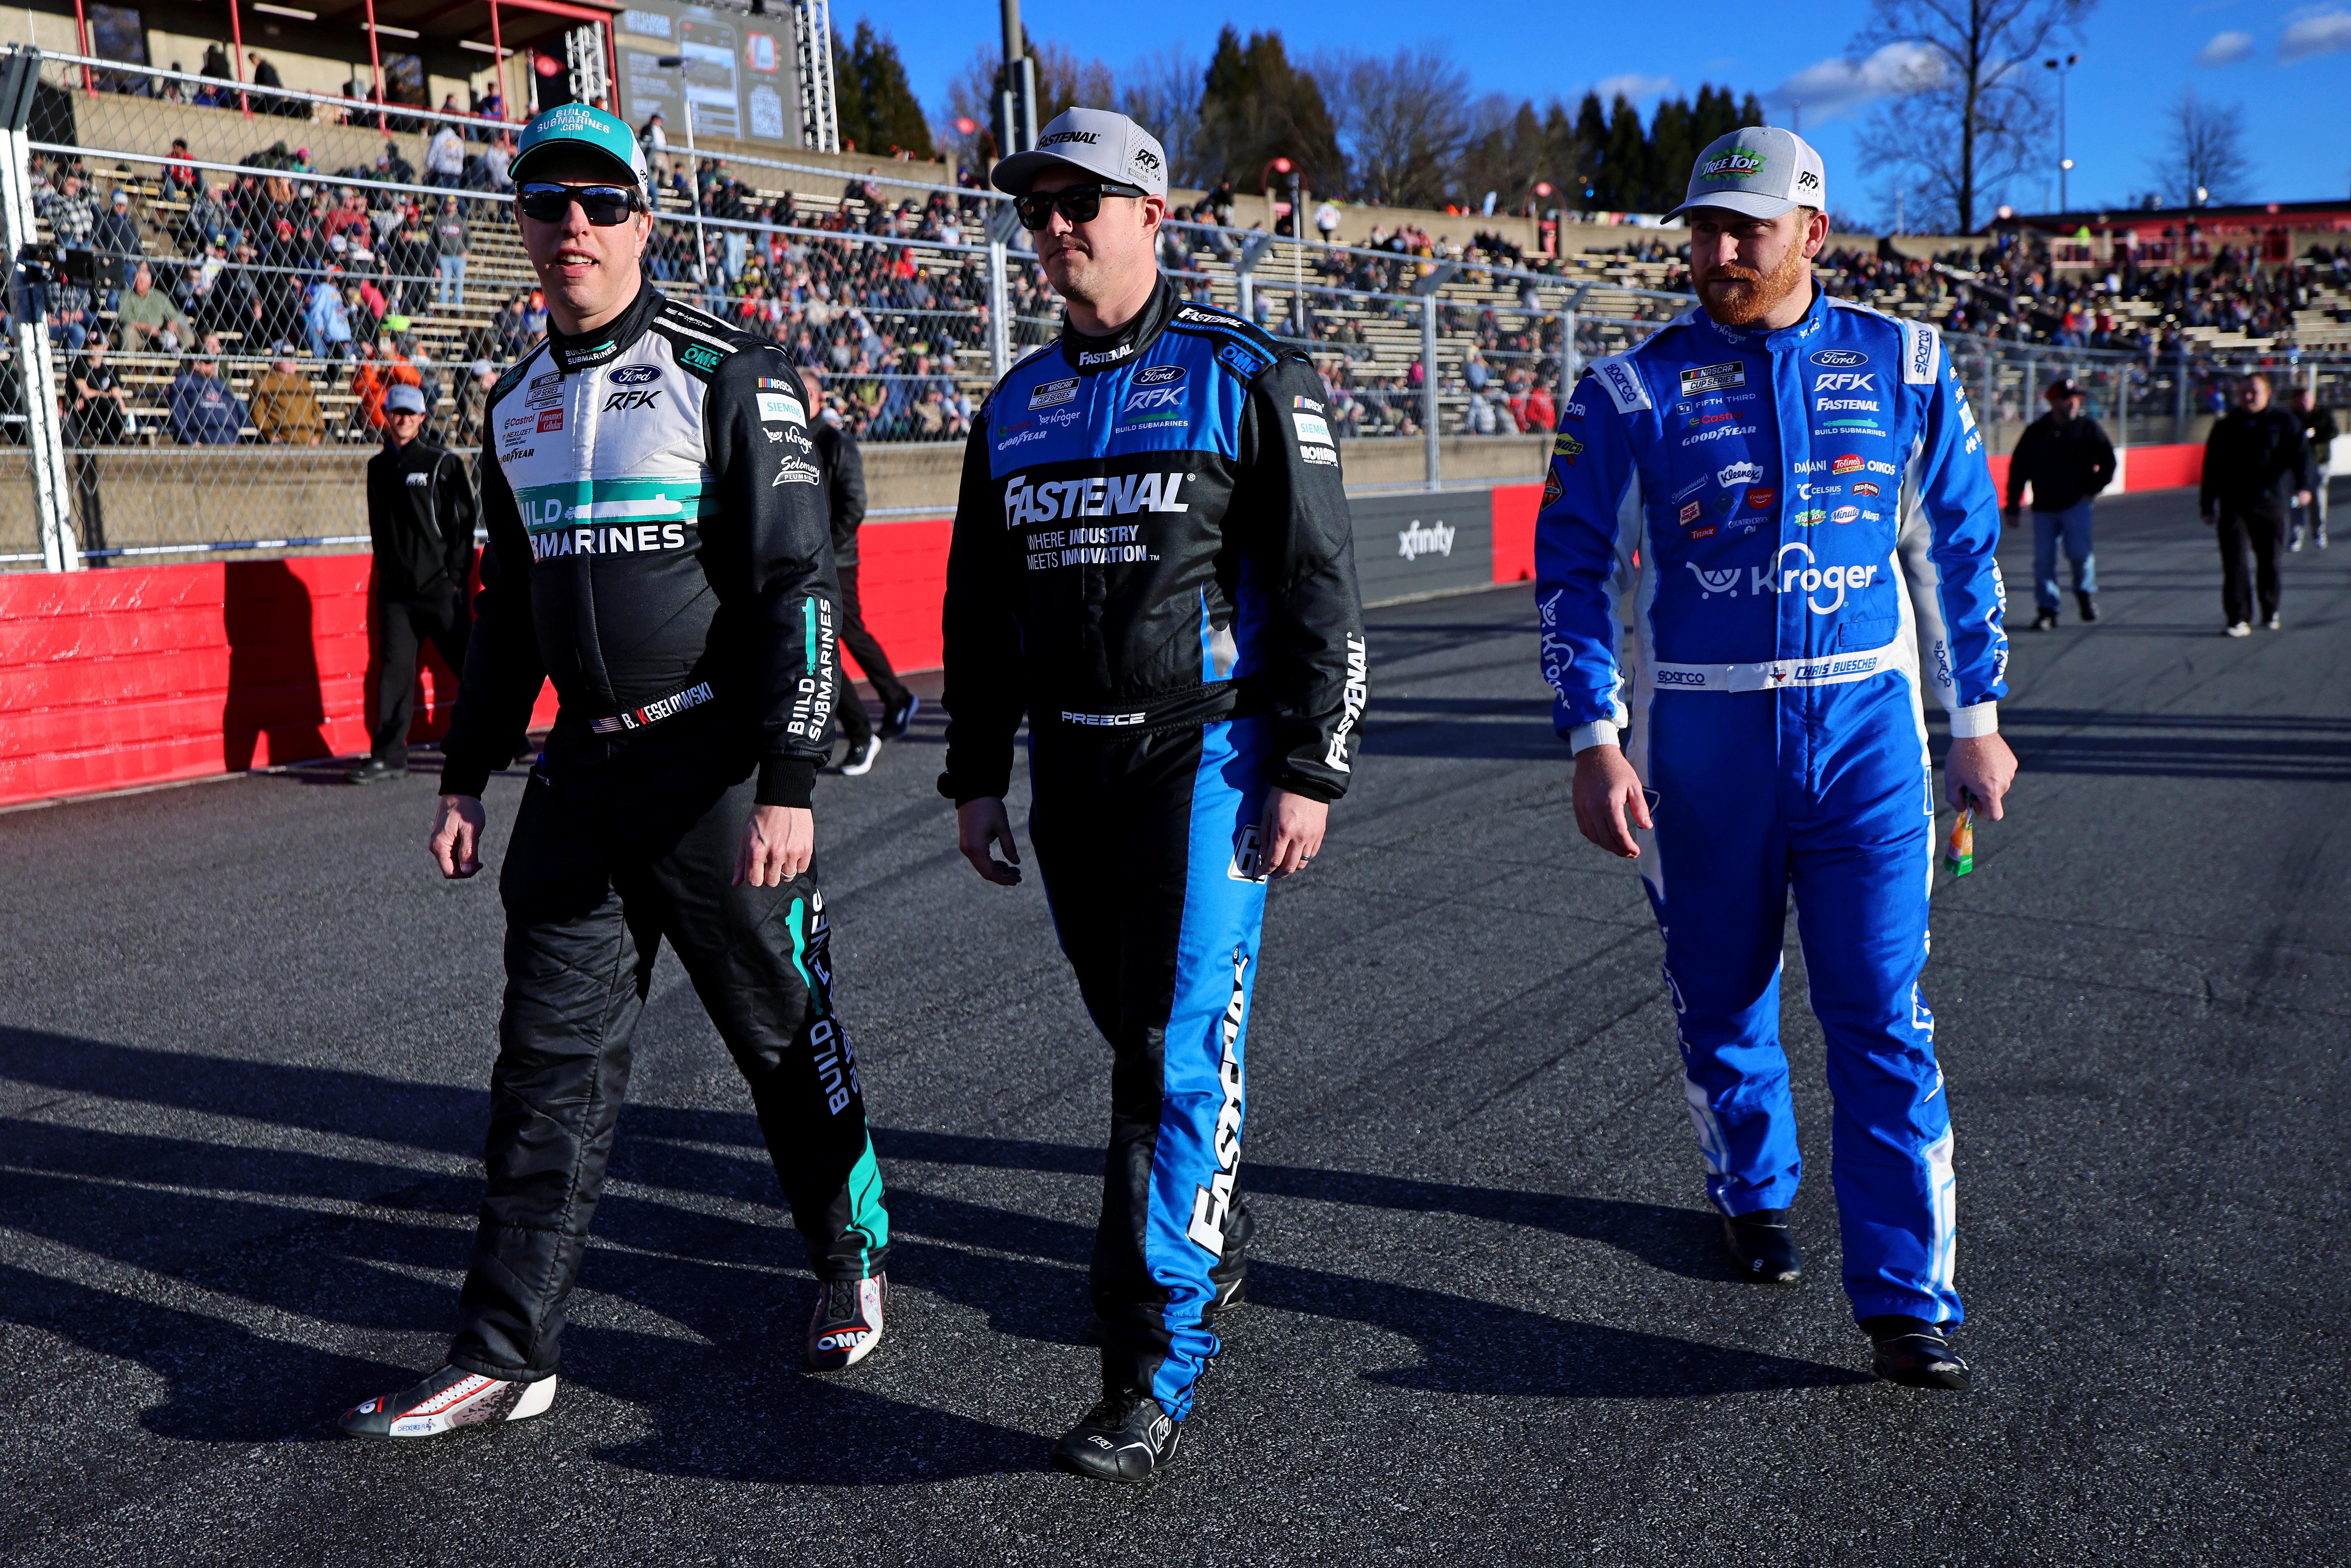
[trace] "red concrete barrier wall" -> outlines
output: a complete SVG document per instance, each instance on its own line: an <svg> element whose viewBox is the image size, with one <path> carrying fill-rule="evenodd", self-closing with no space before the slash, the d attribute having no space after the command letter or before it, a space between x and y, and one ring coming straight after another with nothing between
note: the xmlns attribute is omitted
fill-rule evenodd
<svg viewBox="0 0 2351 1568"><path fill-rule="evenodd" d="M941 612L952 520L944 518L897 522L868 522L858 531L860 602L867 628L882 644L898 673L938 668L942 662ZM844 652L843 667L853 675L862 673Z"/></svg>
<svg viewBox="0 0 2351 1568"><path fill-rule="evenodd" d="M1499 584L1531 580L1534 578L1534 533L1543 486L1541 483L1495 486L1491 502L1493 550L1492 580Z"/></svg>

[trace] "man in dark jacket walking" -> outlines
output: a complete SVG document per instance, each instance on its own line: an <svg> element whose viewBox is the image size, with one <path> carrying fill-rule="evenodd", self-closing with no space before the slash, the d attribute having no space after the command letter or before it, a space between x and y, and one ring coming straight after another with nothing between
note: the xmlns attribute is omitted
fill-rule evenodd
<svg viewBox="0 0 2351 1568"><path fill-rule="evenodd" d="M2223 567L2224 632L2231 637L2249 636L2257 591L2261 616L2269 630L2279 630L2279 548L2284 533L2287 493L2295 506L2309 505L2314 478L2302 428L2293 414L2272 404L2272 387L2266 376L2252 373L2240 383L2237 405L2215 423L2208 438L2200 490L2200 513L2207 526L2216 526ZM2249 591L2245 558L2249 549L2252 556L2254 581Z"/></svg>
<svg viewBox="0 0 2351 1568"><path fill-rule="evenodd" d="M426 413L423 393L414 386L396 382L385 395L386 444L368 465L367 488L372 550L378 674L371 757L345 776L350 784L371 784L405 777L418 656L424 639L438 648L454 676L464 670L470 620L466 603L474 544L475 500L463 459L420 438Z"/></svg>
<svg viewBox="0 0 2351 1568"><path fill-rule="evenodd" d="M2310 502L2297 509L2287 547L2290 552L2301 550L2306 536L2314 537L2317 549L2327 549L2326 520L2332 448L2340 433L2332 410L2318 405L2312 388L2298 389L2294 399L2294 413L2308 450L2313 479Z"/></svg>
<svg viewBox="0 0 2351 1568"><path fill-rule="evenodd" d="M816 459L820 467L830 516L831 537L841 588L840 642L872 685L884 710L878 735L853 685L845 681L836 710L837 722L851 748L840 767L843 775L861 776L872 769L881 741L897 738L905 732L920 702L896 677L887 654L863 622L858 584L858 535L867 506L862 458L856 441L825 405L819 371L806 367L800 371L810 409L820 413L811 422Z"/></svg>
<svg viewBox="0 0 2351 1568"><path fill-rule="evenodd" d="M2013 528L2023 489L2029 482L2033 491L2035 631L2053 630L2060 622L2056 559L2061 541L2070 566L2075 597L2085 623L2096 621L2092 514L2094 498L2114 479L2117 465L2111 441L2095 421L2083 417L2084 392L2073 380L2061 376L2045 391L2050 412L2026 427L2012 455L2006 486L2004 528Z"/></svg>

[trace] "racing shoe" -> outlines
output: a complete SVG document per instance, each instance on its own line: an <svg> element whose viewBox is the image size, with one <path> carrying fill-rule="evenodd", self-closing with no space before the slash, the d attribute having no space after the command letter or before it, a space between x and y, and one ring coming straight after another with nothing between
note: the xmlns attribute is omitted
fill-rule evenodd
<svg viewBox="0 0 2351 1568"><path fill-rule="evenodd" d="M1147 1392L1132 1388L1110 1388L1077 1426L1054 1445L1050 1455L1054 1467L1078 1475L1120 1482L1138 1481L1146 1479L1173 1459L1179 1441L1181 1427Z"/></svg>
<svg viewBox="0 0 2351 1568"><path fill-rule="evenodd" d="M1232 1271L1228 1276L1221 1279L1212 1272L1210 1278L1213 1293L1207 1313L1212 1315L1228 1310L1242 1302L1246 1280L1246 1266Z"/></svg>
<svg viewBox="0 0 2351 1568"><path fill-rule="evenodd" d="M852 745L840 765L839 771L847 776L862 776L871 770L878 755L881 741L878 736L869 736L862 743Z"/></svg>
<svg viewBox="0 0 2351 1568"><path fill-rule="evenodd" d="M919 698L910 692L888 707L877 732L882 739L897 740L907 732L912 719L921 707Z"/></svg>
<svg viewBox="0 0 2351 1568"><path fill-rule="evenodd" d="M1970 1366L1951 1349L1942 1326L1907 1316L1886 1315L1861 1320L1859 1326L1872 1338L1874 1348L1872 1370L1877 1377L1904 1386L1964 1392L1971 1386Z"/></svg>
<svg viewBox="0 0 2351 1568"><path fill-rule="evenodd" d="M2058 612L2053 608L2043 608L2038 610L2031 628L2035 631L2052 631L2057 629L2059 625Z"/></svg>
<svg viewBox="0 0 2351 1568"><path fill-rule="evenodd" d="M809 1327L806 1349L807 1365L812 1372L838 1372L863 1359L877 1346L883 1333L887 1276L878 1274L865 1280L822 1281Z"/></svg>
<svg viewBox="0 0 2351 1568"><path fill-rule="evenodd" d="M541 1415L550 1407L559 1381L554 1375L533 1382L497 1379L444 1365L408 1389L371 1398L340 1416L338 1425L343 1433L355 1437L382 1438L423 1438L439 1437L470 1427L524 1420Z"/></svg>
<svg viewBox="0 0 2351 1568"><path fill-rule="evenodd" d="M2098 618L2094 594L2077 591L2075 596L2079 609L2081 620L2085 623L2095 622Z"/></svg>
<svg viewBox="0 0 2351 1568"><path fill-rule="evenodd" d="M1726 1252L1746 1278L1758 1283L1794 1285L1803 1279L1801 1257L1787 1220L1788 1210L1760 1210L1738 1217L1726 1217L1723 1223L1723 1240Z"/></svg>

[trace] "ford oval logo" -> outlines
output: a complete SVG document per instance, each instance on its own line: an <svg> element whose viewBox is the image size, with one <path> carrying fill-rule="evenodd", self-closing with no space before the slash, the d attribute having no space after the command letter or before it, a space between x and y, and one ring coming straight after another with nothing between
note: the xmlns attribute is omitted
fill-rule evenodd
<svg viewBox="0 0 2351 1568"><path fill-rule="evenodd" d="M660 379L661 372L657 367L642 365L632 365L616 368L609 373L608 379L612 384L633 385L650 382Z"/></svg>
<svg viewBox="0 0 2351 1568"><path fill-rule="evenodd" d="M1825 367L1851 367L1868 363L1867 355L1857 351L1843 350L1823 350L1810 355L1812 364Z"/></svg>
<svg viewBox="0 0 2351 1568"><path fill-rule="evenodd" d="M1144 367L1133 374L1132 382L1137 386L1155 386L1170 384L1181 382L1186 376L1185 366L1162 364Z"/></svg>

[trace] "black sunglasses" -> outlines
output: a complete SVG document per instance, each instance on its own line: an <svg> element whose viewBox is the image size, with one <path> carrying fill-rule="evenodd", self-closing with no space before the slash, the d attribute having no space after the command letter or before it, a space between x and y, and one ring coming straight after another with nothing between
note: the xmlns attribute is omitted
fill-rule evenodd
<svg viewBox="0 0 2351 1568"><path fill-rule="evenodd" d="M643 210L643 199L639 190L613 185L570 185L532 183L518 187L517 206L522 214L538 222L552 223L566 222L570 205L577 201L591 226L613 227L624 222L632 212Z"/></svg>
<svg viewBox="0 0 2351 1568"><path fill-rule="evenodd" d="M1140 198L1149 193L1138 186L1105 181L1100 183L1072 185L1050 193L1033 191L1016 199L1015 209L1022 227L1035 232L1045 228L1054 210L1073 224L1091 222L1099 215L1104 194Z"/></svg>

